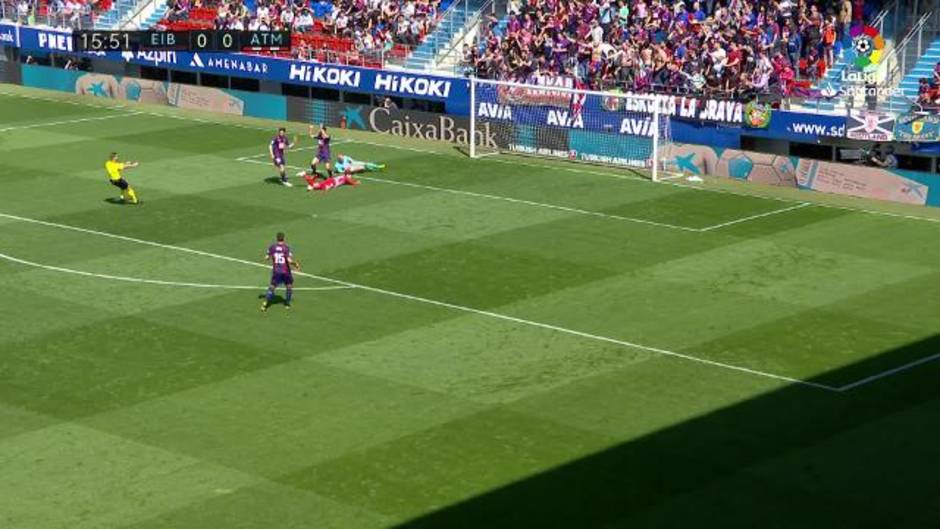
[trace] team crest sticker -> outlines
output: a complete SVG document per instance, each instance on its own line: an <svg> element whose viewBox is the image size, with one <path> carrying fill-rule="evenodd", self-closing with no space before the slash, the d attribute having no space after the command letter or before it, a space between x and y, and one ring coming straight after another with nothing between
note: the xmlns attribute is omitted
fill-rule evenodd
<svg viewBox="0 0 940 529"><path fill-rule="evenodd" d="M768 128L772 117L772 110L769 104L760 103L755 100L748 103L744 106L745 126L752 128Z"/></svg>
<svg viewBox="0 0 940 529"><path fill-rule="evenodd" d="M878 65L882 58L885 46L885 40L874 27L863 25L855 25L850 30L844 46L847 62L854 65L858 71L869 71Z"/></svg>
<svg viewBox="0 0 940 529"><path fill-rule="evenodd" d="M911 113L906 115L899 116L896 122L894 130L895 138L899 141L926 142L933 142L940 141L940 116L928 114Z"/></svg>

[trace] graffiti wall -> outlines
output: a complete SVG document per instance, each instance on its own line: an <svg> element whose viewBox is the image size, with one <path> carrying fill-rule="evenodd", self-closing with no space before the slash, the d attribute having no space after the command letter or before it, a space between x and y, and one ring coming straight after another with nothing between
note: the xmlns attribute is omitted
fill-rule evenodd
<svg viewBox="0 0 940 529"><path fill-rule="evenodd" d="M928 205L929 188L926 182L922 183L895 172L879 168L823 162L812 160L801 160L797 168L797 184L802 188L811 189L822 192L842 194L917 205ZM940 200L934 197L935 206L940 204Z"/></svg>
<svg viewBox="0 0 940 529"><path fill-rule="evenodd" d="M282 120L287 118L287 105L285 96L238 91L165 82L32 65L22 65L22 85L68 92L95 97L99 97L212 111L222 113Z"/></svg>
<svg viewBox="0 0 940 529"><path fill-rule="evenodd" d="M666 147L666 170L670 172L698 175L709 175L733 178L738 180L838 194L918 205L940 206L940 191L930 194L930 181L937 178L930 174L911 171L889 170L873 167L802 159L795 157L760 153L698 145L674 144Z"/></svg>

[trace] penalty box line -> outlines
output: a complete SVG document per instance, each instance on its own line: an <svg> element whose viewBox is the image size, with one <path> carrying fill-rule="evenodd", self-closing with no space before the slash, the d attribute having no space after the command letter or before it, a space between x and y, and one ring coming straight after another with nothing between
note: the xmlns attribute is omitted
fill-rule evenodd
<svg viewBox="0 0 940 529"><path fill-rule="evenodd" d="M600 342L612 344L696 363L783 382L805 386L832 392L842 392L842 389L832 386L705 359L669 350L576 330L499 313L413 295L304 272L296 272L297 275L311 278L351 288L471 314L547 330ZM167 244L75 226L4 213L0 213L0 218L83 233L155 247L264 268L269 268L267 264L186 247Z"/></svg>
<svg viewBox="0 0 940 529"><path fill-rule="evenodd" d="M767 212L748 216L699 229L700 232L706 232L734 225L791 211L803 208L814 204L808 202L804 202L795 205Z"/></svg>
<svg viewBox="0 0 940 529"><path fill-rule="evenodd" d="M609 172L596 171L559 165L536 164L488 157L485 162L515 165L521 165L551 170L560 170L580 174L587 174L638 182L655 183L645 178L631 177ZM138 114L170 119L202 123L219 126L226 126L257 131L270 131L273 127L243 123L227 122L177 114L151 111L139 111ZM886 217L940 224L940 218L936 218L874 210L857 207L836 205L819 202L811 202L811 206L848 211ZM656 184L673 186L697 191L732 195L788 203L803 202L787 198L768 196L725 189L704 187L671 181L663 181ZM0 91L0 97L19 98L88 107L106 110L118 110L128 108L128 105L105 106L80 101L10 92ZM369 145L396 150L424 153L440 156L447 156L443 153L427 149L382 143L359 139L349 139L344 142Z"/></svg>
<svg viewBox="0 0 940 529"><path fill-rule="evenodd" d="M356 177L362 180L445 193L507 202L583 215L623 221L691 232L698 232L700 229L648 220L611 214L559 205L538 202L496 195L442 187L399 181L360 174ZM270 166L269 162L242 157L235 160L239 162ZM303 170L301 166L287 165L284 167Z"/></svg>
<svg viewBox="0 0 940 529"><path fill-rule="evenodd" d="M696 228L625 216L559 205L497 195L415 183L363 175L358 175L359 179L381 183L445 193L507 202L524 205L567 212L576 214L629 222L696 233L706 232L741 223L802 208L813 204L806 202L772 211L740 218L727 222L701 228ZM269 166L269 162L254 159L268 154L257 154L236 158L235 161ZM304 170L303 166L285 165L287 168ZM311 149L316 147L304 147L296 150ZM359 143L353 139L344 143Z"/></svg>
<svg viewBox="0 0 940 529"><path fill-rule="evenodd" d="M673 181L668 177L656 183L646 178L634 177L608 172L597 171L561 165L553 166L546 164L538 164L495 158L486 158L486 163L496 163L512 165L519 165L549 170L560 170L573 173L593 175L614 178L627 181L665 185L702 192L739 196L749 198L792 204L801 204L806 202L788 198L768 196L720 188L710 188ZM819 202L809 202L809 204L817 207L863 213L878 216L940 224L940 218L936 218L874 210L857 207L836 205ZM350 143L364 144L384 148L422 153L440 156L446 156L442 152L406 146L389 144L357 139L349 139Z"/></svg>

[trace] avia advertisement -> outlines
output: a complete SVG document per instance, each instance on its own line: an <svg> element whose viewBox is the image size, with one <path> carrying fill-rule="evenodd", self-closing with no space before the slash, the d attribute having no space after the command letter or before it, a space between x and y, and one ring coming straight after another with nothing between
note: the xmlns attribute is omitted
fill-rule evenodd
<svg viewBox="0 0 940 529"><path fill-rule="evenodd" d="M807 141L815 141L821 138L841 138L846 136L847 121L845 116L841 116L818 114L816 115L774 110L766 121L767 126L763 128L746 128L743 133L750 136L806 142Z"/></svg>

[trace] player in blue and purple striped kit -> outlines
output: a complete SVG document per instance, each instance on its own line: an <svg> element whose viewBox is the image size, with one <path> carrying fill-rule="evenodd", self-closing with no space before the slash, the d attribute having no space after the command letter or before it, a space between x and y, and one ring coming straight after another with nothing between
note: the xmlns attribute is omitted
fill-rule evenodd
<svg viewBox="0 0 940 529"><path fill-rule="evenodd" d="M288 180L286 172L286 151L294 147L295 143L289 141L287 137L285 128L280 128L277 134L272 140L269 145L269 152L272 162L279 172L281 184L288 187L293 186Z"/></svg>
<svg viewBox="0 0 940 529"><path fill-rule="evenodd" d="M262 304L261 309L264 313L273 301L275 291L278 286L284 284L286 291L285 308L290 309L292 298L293 277L292 270L299 270L299 262L294 260L290 247L285 243L285 236L283 232L278 232L276 236L276 242L268 247L265 256L265 261L273 262L271 281L265 296L265 300Z"/></svg>
<svg viewBox="0 0 940 529"><path fill-rule="evenodd" d="M309 175L314 178L318 178L317 166L319 162L324 162L327 172L327 178L332 178L333 174L333 167L332 169L330 146L331 138L325 125L321 124L318 132L314 134L314 129L313 125L309 125L309 134L311 138L316 139L317 143L317 155L312 159Z"/></svg>

